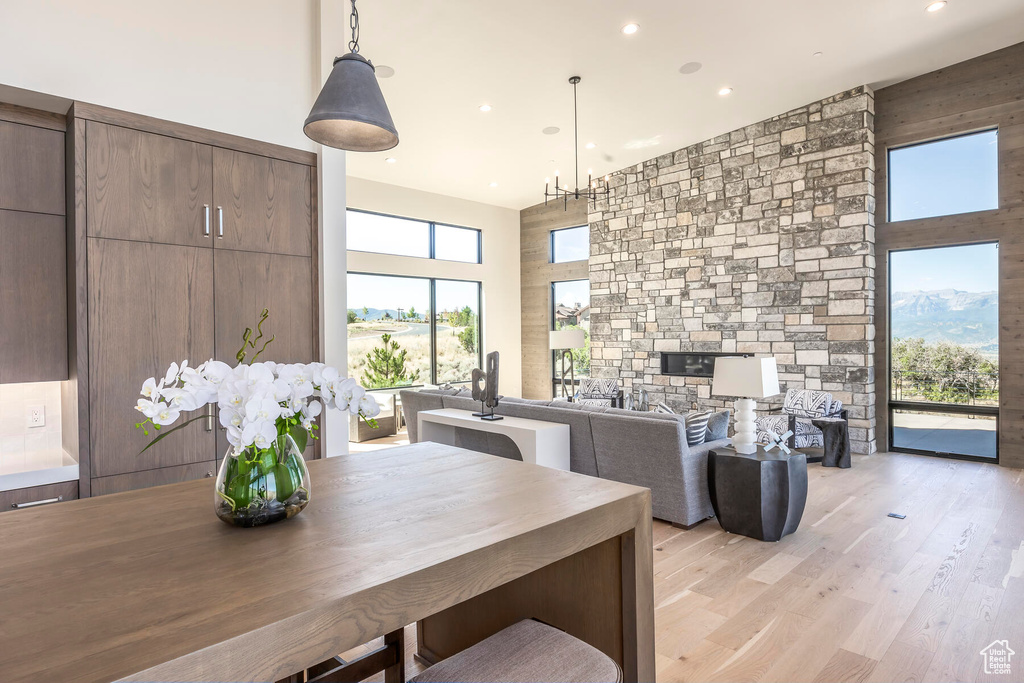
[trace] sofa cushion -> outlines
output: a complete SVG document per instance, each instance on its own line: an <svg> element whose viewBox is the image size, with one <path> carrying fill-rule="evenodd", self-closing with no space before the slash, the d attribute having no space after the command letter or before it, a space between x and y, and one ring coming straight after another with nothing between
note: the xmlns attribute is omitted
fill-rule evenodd
<svg viewBox="0 0 1024 683"><path fill-rule="evenodd" d="M537 404L531 402L517 403L500 402L496 409L496 413L513 417L559 423L568 425L570 429L570 471L598 477L597 467L594 454L594 445L589 414L582 410L567 408L567 404L555 403L551 405Z"/></svg>

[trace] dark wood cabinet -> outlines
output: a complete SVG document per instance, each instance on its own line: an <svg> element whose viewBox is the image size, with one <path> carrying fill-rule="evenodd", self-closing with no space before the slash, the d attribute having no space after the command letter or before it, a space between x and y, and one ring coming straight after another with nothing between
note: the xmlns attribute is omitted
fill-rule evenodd
<svg viewBox="0 0 1024 683"><path fill-rule="evenodd" d="M214 247L232 249L304 256L311 256L312 222L311 167L263 156L225 149L215 149L213 155L213 186L216 232Z"/></svg>
<svg viewBox="0 0 1024 683"><path fill-rule="evenodd" d="M216 249L214 257L216 316L216 358L233 365L244 329L255 325L263 308L269 309L270 316L264 325L265 339L273 336L274 340L258 359L287 363L310 362L314 357L313 322L315 314L310 296L295 294L308 292L312 286L311 258Z"/></svg>
<svg viewBox="0 0 1024 683"><path fill-rule="evenodd" d="M206 145L89 120L86 130L87 162L88 236L195 246L212 246L213 237L212 178L212 148Z"/></svg>
<svg viewBox="0 0 1024 683"><path fill-rule="evenodd" d="M97 478L92 480L92 495L103 495L205 478L212 479L217 476L218 461L208 461L183 465L159 468ZM214 496L211 483L211 496L210 503L212 511Z"/></svg>
<svg viewBox="0 0 1024 683"><path fill-rule="evenodd" d="M89 238L88 249L90 302L89 323L91 470L93 478L213 460L216 449L213 427L204 420L195 422L140 455L141 451L157 433L151 427L149 437L133 425L143 419L135 407L144 379L165 372L171 362L180 363L184 358L197 365L213 356L214 348L213 253L211 249L94 238Z"/></svg>
<svg viewBox="0 0 1024 683"><path fill-rule="evenodd" d="M0 210L0 337L0 383L66 380L68 376L65 260L66 246L64 216Z"/></svg>
<svg viewBox="0 0 1024 683"><path fill-rule="evenodd" d="M59 215L65 215L65 163L64 158L65 136L64 131L0 120L0 209Z"/></svg>
<svg viewBox="0 0 1024 683"><path fill-rule="evenodd" d="M83 495L97 495L214 475L227 446L216 418L199 420L140 455L155 433L147 436L133 426L143 418L134 408L143 380L186 358L194 366L214 357L233 364L245 327L254 325L264 307L272 313L265 330L276 337L263 359L303 363L319 359L319 289L316 260L315 159L313 154L77 102L70 113L68 157L74 178L69 261L74 267L73 364L65 406L79 415L79 430L64 444L79 455Z"/></svg>
<svg viewBox="0 0 1024 683"><path fill-rule="evenodd" d="M307 363L314 357L314 312L312 299L308 296L295 296L296 292L308 291L313 285L311 259L304 257L217 249L214 256L216 316L216 358L232 365L242 344L241 335L245 328L255 326L264 307L269 310L270 316L263 327L265 341L272 336L273 340L258 359L287 363ZM225 452L228 446L224 432L219 430L219 450ZM313 452L313 440L309 441L307 456Z"/></svg>
<svg viewBox="0 0 1024 683"><path fill-rule="evenodd" d="M77 499L79 494L77 481L70 481L5 491L0 491L0 512L30 508Z"/></svg>

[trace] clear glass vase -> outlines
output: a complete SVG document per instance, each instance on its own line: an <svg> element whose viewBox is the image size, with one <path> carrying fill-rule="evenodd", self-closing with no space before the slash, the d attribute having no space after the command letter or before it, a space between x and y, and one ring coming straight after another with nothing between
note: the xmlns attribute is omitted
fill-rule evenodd
<svg viewBox="0 0 1024 683"><path fill-rule="evenodd" d="M234 526L247 527L261 526L293 517L303 510L310 498L310 478L300 449L290 434L278 436L269 448L260 450L252 447L236 455L229 449L220 466L216 482L215 509L217 516L224 522Z"/></svg>

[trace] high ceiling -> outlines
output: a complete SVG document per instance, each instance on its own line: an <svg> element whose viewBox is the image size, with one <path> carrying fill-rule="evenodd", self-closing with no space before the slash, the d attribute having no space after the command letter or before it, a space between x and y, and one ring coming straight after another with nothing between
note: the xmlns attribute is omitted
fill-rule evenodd
<svg viewBox="0 0 1024 683"><path fill-rule="evenodd" d="M347 154L349 175L517 209L542 201L544 179L558 169L565 178L573 163L572 74L583 77L579 89L580 167L602 175L861 84L881 87L1024 40L1024 0L950 0L942 11L926 12L927 0L644 0L519 0L511 3L488 0L364 0L360 3L361 53L377 64L394 68L394 76L379 80L400 134L400 145L387 153ZM679 67L694 61L703 65L696 73L682 74ZM640 25L635 35L623 35L621 28L632 21ZM347 26L338 26L338 50L347 39ZM542 128L559 127L556 135L544 135ZM717 94L722 87L734 88L727 97Z"/></svg>

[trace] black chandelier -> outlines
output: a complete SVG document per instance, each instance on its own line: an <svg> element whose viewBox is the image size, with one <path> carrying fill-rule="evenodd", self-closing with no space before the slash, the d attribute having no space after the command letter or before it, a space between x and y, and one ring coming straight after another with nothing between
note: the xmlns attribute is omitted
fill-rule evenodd
<svg viewBox="0 0 1024 683"><path fill-rule="evenodd" d="M593 180L592 171L588 170L587 184L582 189L579 185L578 132L578 119L577 86L582 78L578 76L571 76L569 82L573 87L574 111L574 161L575 165L574 178L574 189L570 190L567 183L563 185L559 184L559 173L555 170L555 183L554 192L550 192L550 178L545 178L545 204L551 199L562 199L566 211L569 198L578 199L583 198L595 203L599 198L608 196L610 192L607 174L603 179Z"/></svg>

